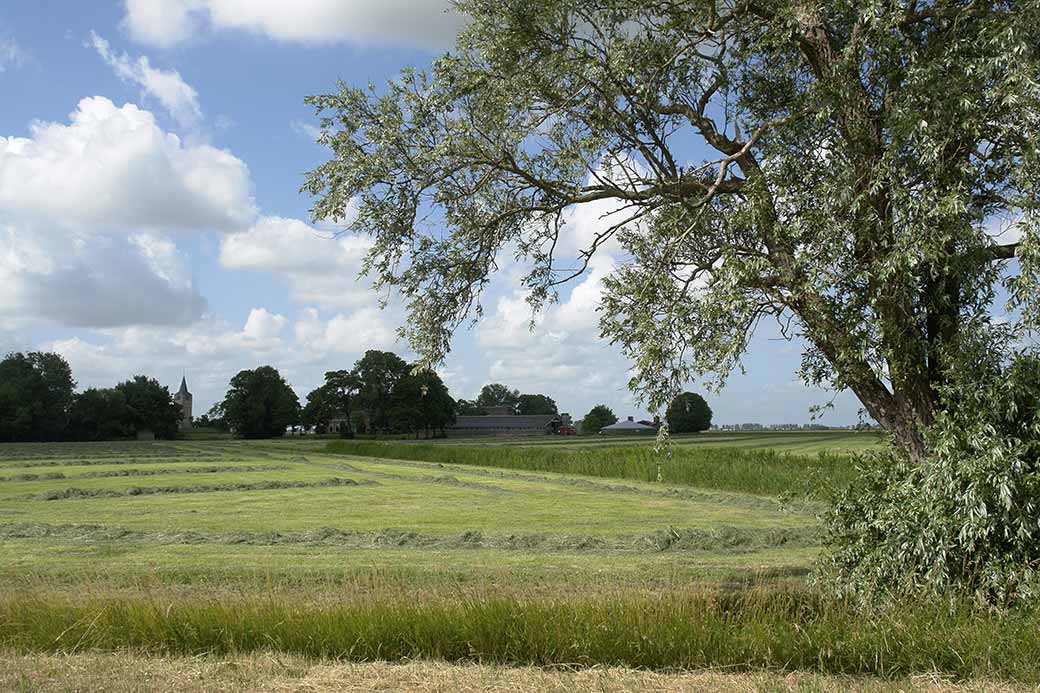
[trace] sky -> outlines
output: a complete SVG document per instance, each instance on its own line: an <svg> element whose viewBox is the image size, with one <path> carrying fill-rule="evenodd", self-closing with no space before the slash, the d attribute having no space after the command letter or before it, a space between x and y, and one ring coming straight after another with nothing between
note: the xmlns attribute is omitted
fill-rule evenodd
<svg viewBox="0 0 1040 693"><path fill-rule="evenodd" d="M58 351L68 360L80 387L108 387L142 372L175 389L186 373L198 415L222 398L234 373L265 364L278 368L302 398L332 369L350 368L366 349L389 349L409 358L409 348L395 336L405 317L394 297L377 294L357 272L370 241L310 219L311 198L299 191L306 172L328 159L329 151L315 143L317 119L303 97L333 91L338 80L355 85L384 84L406 67L423 68L450 46L463 21L441 0L138 0L85 2L38 0L0 4L0 210L0 352L36 350ZM485 382L502 382L523 392L544 393L577 417L602 402L623 417L648 415L628 389L629 363L598 335L596 311L603 279L617 261L607 249L529 328L531 317L519 280L523 268L504 263L484 298L485 317L456 335L451 353L439 371L455 398L473 398ZM693 381L688 389L704 393L719 423L805 423L813 405L833 404L818 422L841 425L857 423L861 407L852 395L805 388L797 378L801 349L764 324L750 345L743 367L718 394ZM573 252L600 227L608 208L581 208L571 218Z"/></svg>

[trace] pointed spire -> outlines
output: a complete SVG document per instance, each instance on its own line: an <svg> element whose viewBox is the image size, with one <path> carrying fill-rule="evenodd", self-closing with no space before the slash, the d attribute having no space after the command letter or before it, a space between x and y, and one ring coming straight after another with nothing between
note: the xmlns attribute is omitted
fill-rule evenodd
<svg viewBox="0 0 1040 693"><path fill-rule="evenodd" d="M182 374L182 382L179 389L178 394L181 395L186 395L190 394L187 388L186 381L186 374Z"/></svg>

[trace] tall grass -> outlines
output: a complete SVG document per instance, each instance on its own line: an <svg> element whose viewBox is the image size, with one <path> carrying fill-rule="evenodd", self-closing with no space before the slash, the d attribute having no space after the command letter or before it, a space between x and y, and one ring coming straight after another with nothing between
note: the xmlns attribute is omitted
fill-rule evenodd
<svg viewBox="0 0 1040 693"><path fill-rule="evenodd" d="M670 459L655 453L649 443L644 446L608 446L580 449L560 449L505 446L453 446L449 445L340 440L329 443L325 449L331 453L447 464L492 467L646 481L656 481L659 469L661 480L666 483L764 495L816 496L832 485L842 485L852 478L854 463L853 456L821 452L815 457L794 455L770 450L746 450L730 448L675 447Z"/></svg>
<svg viewBox="0 0 1040 693"><path fill-rule="evenodd" d="M23 652L137 649L156 654L239 654L269 650L314 657L363 661L425 658L533 665L604 665L659 669L696 668L811 670L827 673L903 676L925 672L940 672L958 677L1000 677L1040 683L1040 640L1035 637L1038 614L1033 611L999 615L934 608L894 608L871 619L803 591L752 593L667 593L529 600L510 596L438 597L424 602L406 598L309 603L272 595L267 598L156 599L141 595L78 597L40 593L8 596L0 600L0 646Z"/></svg>

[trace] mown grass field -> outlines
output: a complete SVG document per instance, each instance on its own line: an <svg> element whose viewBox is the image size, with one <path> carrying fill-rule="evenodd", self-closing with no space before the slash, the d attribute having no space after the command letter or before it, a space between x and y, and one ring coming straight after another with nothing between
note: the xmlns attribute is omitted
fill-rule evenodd
<svg viewBox="0 0 1040 693"><path fill-rule="evenodd" d="M105 661L98 653L127 651L144 656L237 658L272 652L316 662L425 660L519 666L607 666L668 671L724 668L728 672L800 672L825 689L878 685L930 674L998 685L1040 682L1040 652L1033 613L995 615L899 606L880 619L863 617L808 590L805 577L821 554L821 495L855 463L845 452L878 440L788 433L759 437L707 436L678 444L665 462L649 451L650 441L552 440L479 440L433 443L312 440L6 445L0 449L0 661L28 676L50 657L79 656L85 662ZM776 435L784 445L764 445Z"/></svg>

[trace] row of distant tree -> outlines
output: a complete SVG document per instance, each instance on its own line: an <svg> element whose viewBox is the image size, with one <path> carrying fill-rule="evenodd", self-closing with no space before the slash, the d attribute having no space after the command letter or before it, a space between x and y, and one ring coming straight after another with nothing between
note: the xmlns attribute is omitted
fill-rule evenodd
<svg viewBox="0 0 1040 693"><path fill-rule="evenodd" d="M476 400L454 400L440 377L434 371L410 364L396 354L386 351L370 350L349 369L326 372L324 383L310 392L303 404L275 368L266 366L236 374L226 397L195 423L201 426L212 426L233 431L245 437L275 437L297 426L320 433L335 431L346 437L362 434L411 434L424 437L443 436L458 415L485 415L489 409L504 407L514 414L558 414L557 404L545 394L523 394L500 383L485 384Z"/></svg>
<svg viewBox="0 0 1040 693"><path fill-rule="evenodd" d="M333 430L348 438L358 434L412 434L425 437L442 436L458 415L479 415L500 407L518 415L558 415L557 403L545 394L523 394L500 383L486 384L474 400L454 400L436 372L410 364L393 352L370 350L350 370L327 371L324 383L308 394L304 405L278 370L268 365L240 372L232 378L224 399L195 421L195 426L219 428L247 438L277 437L298 426L321 433ZM78 394L69 364L57 353L11 353L0 362L0 441L101 440L131 438L146 430L161 438L175 437L182 411L166 387L142 374L109 388L90 388ZM699 395L684 392L669 405L667 417L671 430L677 433L705 430L711 425L711 410ZM598 405L587 413L581 423L583 433L595 433L619 419L607 405Z"/></svg>
<svg viewBox="0 0 1040 693"><path fill-rule="evenodd" d="M457 414L462 415L486 415L491 408L505 408L511 413L518 415L555 415L559 413L556 402L549 396L542 394L521 394L519 390L512 389L502 383L492 383L484 386L474 400L459 400Z"/></svg>
<svg viewBox="0 0 1040 693"><path fill-rule="evenodd" d="M352 437L356 433L407 434L431 436L442 435L455 420L456 403L437 373L409 363L393 352L370 350L348 370L327 371L323 384L309 393L304 404L277 370L269 365L242 371L232 378L226 397L195 423L200 426L211 426L231 431L248 438L277 437L297 427L315 430L320 433L335 430L345 437Z"/></svg>
<svg viewBox="0 0 1040 693"><path fill-rule="evenodd" d="M181 407L174 402L167 388L147 376L137 376L109 388L90 388L80 393L75 392L76 384L69 366L63 357L53 352L10 353L0 363L0 441L104 440L133 437L145 429L160 437L174 437L181 415Z"/></svg>

